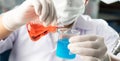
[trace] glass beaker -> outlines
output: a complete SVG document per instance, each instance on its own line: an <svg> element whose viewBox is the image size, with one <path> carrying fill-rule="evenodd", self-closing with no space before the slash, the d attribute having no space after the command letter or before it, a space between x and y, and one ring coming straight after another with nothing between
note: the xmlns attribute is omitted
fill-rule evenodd
<svg viewBox="0 0 120 61"><path fill-rule="evenodd" d="M80 31L73 29L67 29L69 30L61 31L59 29L58 33L59 31L59 38L57 43L56 56L57 56L64 59L74 59L76 55L70 52L69 48L68 50L69 38L72 36L79 35L80 33Z"/></svg>

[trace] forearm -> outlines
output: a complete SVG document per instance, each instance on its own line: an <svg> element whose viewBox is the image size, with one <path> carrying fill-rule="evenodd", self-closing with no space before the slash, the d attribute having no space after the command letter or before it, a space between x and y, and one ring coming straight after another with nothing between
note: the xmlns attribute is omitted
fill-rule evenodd
<svg viewBox="0 0 120 61"><path fill-rule="evenodd" d="M0 39L3 39L8 36L8 35L12 32L8 30L3 26L2 21L2 16L0 16Z"/></svg>

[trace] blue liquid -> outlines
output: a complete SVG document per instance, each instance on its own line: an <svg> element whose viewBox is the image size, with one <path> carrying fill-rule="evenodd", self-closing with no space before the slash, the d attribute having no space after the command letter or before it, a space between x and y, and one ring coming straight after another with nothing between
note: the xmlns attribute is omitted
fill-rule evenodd
<svg viewBox="0 0 120 61"><path fill-rule="evenodd" d="M70 39L66 38L62 38L64 39L59 39L57 43L57 47L56 54L57 56L65 59L74 59L76 55L71 53L69 49L68 48L69 41L68 40Z"/></svg>

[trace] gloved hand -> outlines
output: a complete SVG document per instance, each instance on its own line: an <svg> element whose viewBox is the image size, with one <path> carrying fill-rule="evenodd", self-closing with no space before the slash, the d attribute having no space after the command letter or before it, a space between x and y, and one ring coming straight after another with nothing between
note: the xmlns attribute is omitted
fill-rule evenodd
<svg viewBox="0 0 120 61"><path fill-rule="evenodd" d="M81 59L84 61L102 61L106 54L107 49L104 43L104 38L99 36L93 35L84 35L80 36L74 36L69 39L70 45L69 43L68 47L72 53L74 53L80 55Z"/></svg>
<svg viewBox="0 0 120 61"><path fill-rule="evenodd" d="M4 27L9 30L12 31L29 22L30 21L37 21L41 23L45 26L52 24L56 21L56 14L53 2L51 1L53 0L27 0L23 2L20 6L16 7L12 10L9 11L5 13L3 13L2 17L3 21L2 19Z"/></svg>

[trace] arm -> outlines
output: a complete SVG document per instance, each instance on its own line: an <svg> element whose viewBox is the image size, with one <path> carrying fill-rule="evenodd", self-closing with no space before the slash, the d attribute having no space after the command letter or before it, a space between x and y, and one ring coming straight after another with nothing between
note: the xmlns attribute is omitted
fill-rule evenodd
<svg viewBox="0 0 120 61"><path fill-rule="evenodd" d="M51 24L55 22L56 20L56 15L54 6L52 2L53 1L43 0L26 0L19 6L18 6L11 10L7 12L2 14L0 17L0 39L2 39L6 37L13 31L25 24L31 21L39 21L43 23L43 25L47 25L46 26Z"/></svg>
<svg viewBox="0 0 120 61"><path fill-rule="evenodd" d="M8 30L3 26L2 21L2 16L0 16L0 39L3 39L8 36L8 35L12 32Z"/></svg>
<svg viewBox="0 0 120 61"><path fill-rule="evenodd" d="M10 31L5 28L2 23L2 16L0 15L0 54L9 49L11 49L12 48L13 42L15 36L13 34L9 38L5 39L8 36L12 33L12 31ZM11 37L12 37L12 38ZM4 39L4 40L3 40Z"/></svg>
<svg viewBox="0 0 120 61"><path fill-rule="evenodd" d="M118 58L112 55L107 54L106 52L108 51L110 52L113 48L113 46L116 40L119 36L118 35L114 30L109 27L107 23L103 21L99 23L97 23L97 22L99 21L95 22L98 24L96 25L97 27L95 28L97 28L96 32L97 30L97 35L86 35L74 36L69 39L70 45L69 43L68 47L72 53L74 53L80 55L81 59L85 61L109 61L110 58L111 60L112 61L116 61L114 60L119 61L120 61Z"/></svg>

